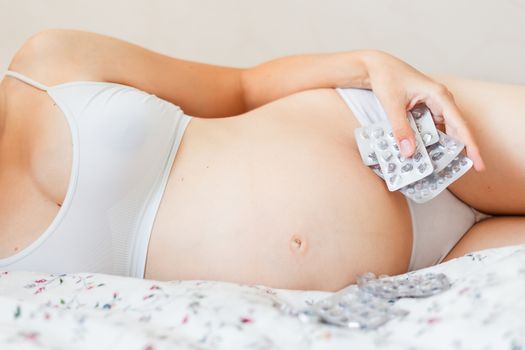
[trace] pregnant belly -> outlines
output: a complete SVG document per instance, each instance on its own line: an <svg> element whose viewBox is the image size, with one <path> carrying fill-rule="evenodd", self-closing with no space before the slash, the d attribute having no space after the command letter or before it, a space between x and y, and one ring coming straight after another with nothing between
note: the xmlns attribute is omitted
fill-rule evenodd
<svg viewBox="0 0 525 350"><path fill-rule="evenodd" d="M353 138L353 129L358 126L351 113L333 90L316 90L296 94L274 102L238 117L215 119L193 119L189 125L178 153L156 219L149 245L145 277L155 279L209 279L296 289L336 290L354 282L356 275L368 271L391 274L406 272L411 252L411 224L406 202L400 193L389 193L380 179L362 165Z"/></svg>

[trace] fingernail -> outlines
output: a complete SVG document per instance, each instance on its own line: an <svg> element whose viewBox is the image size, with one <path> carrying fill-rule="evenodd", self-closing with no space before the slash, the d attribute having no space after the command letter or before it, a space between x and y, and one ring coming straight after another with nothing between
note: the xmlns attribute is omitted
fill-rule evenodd
<svg viewBox="0 0 525 350"><path fill-rule="evenodd" d="M404 139L400 141L400 149L402 154L406 155L410 154L411 150L411 143L408 139Z"/></svg>

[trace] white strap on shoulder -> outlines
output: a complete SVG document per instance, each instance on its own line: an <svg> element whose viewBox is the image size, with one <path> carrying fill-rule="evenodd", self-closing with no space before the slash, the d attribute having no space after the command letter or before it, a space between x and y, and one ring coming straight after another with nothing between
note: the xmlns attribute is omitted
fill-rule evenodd
<svg viewBox="0 0 525 350"><path fill-rule="evenodd" d="M24 75L17 72L8 70L5 75L8 76L15 78L36 88L41 90L46 91L50 88L49 87L34 80Z"/></svg>

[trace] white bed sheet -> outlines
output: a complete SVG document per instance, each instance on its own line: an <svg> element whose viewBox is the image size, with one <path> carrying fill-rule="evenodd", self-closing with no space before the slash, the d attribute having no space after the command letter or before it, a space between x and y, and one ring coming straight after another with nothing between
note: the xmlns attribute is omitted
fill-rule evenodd
<svg viewBox="0 0 525 350"><path fill-rule="evenodd" d="M304 323L293 317L282 313L274 305L276 300L281 300L299 307L330 294L325 292L280 290L259 286L249 286L207 281L186 281L162 282L88 273L57 275L27 272L0 272L0 349L139 349L143 350L166 349L453 349L498 349L525 350L525 246L513 246L474 253L450 262L415 272L444 272L451 280L454 286L445 293L427 299L402 299L395 304L410 312L405 318L393 320L375 331L345 329L317 323Z"/></svg>

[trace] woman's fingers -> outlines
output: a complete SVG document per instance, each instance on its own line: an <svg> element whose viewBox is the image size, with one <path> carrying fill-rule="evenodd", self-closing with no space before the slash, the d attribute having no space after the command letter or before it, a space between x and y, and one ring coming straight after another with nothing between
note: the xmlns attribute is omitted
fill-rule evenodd
<svg viewBox="0 0 525 350"><path fill-rule="evenodd" d="M456 137L465 144L467 155L473 162L474 167L477 171L481 171L485 169L485 165L480 153L479 148L475 139L463 118L462 118L459 110L454 103L450 103L443 109L443 116L447 130L452 131L452 135Z"/></svg>
<svg viewBox="0 0 525 350"><path fill-rule="evenodd" d="M429 95L427 99L424 101L431 110L434 116L444 122L448 133L463 142L466 148L467 155L473 162L474 167L477 171L481 171L485 169L485 165L481 156L476 140L467 125L454 101L453 97L447 89L443 86L438 84L435 89L434 93ZM401 154L407 157L412 156L415 150L415 137L407 118L406 101L393 97L391 93L388 97L378 96L381 103L391 123L394 136L399 146ZM398 96L402 94L394 94L394 96Z"/></svg>
<svg viewBox="0 0 525 350"><path fill-rule="evenodd" d="M378 98L390 121L394 136L399 146L401 154L408 157L413 155L416 147L414 133L407 118L407 109L411 109L417 103L424 102L433 113L435 122L445 124L446 130L465 144L468 157L473 161L475 169L479 171L485 168L478 146L474 138L455 103L454 98L445 85L436 82L421 73L414 68L390 55L380 52L374 52L365 56L365 63L368 70L369 84Z"/></svg>
<svg viewBox="0 0 525 350"><path fill-rule="evenodd" d="M471 159L474 164L474 169L480 171L485 169L485 164L480 154L478 145L467 124L463 118L459 109L457 106L453 96L444 85L438 84L434 84L432 90L423 101L431 111L436 123L445 125L447 133L461 141L465 146L467 150L467 156Z"/></svg>
<svg viewBox="0 0 525 350"><path fill-rule="evenodd" d="M434 95L432 100L430 99L425 102L432 112L436 119L441 119L444 123L446 127L447 133L464 143L467 152L467 156L473 161L474 167L477 171L481 171L485 169L484 163L480 153L479 148L475 139L462 116L457 106L451 93L446 88L439 84L437 91Z"/></svg>
<svg viewBox="0 0 525 350"><path fill-rule="evenodd" d="M383 100L378 96L391 124L393 133L402 155L406 157L412 156L415 151L415 136L407 118L407 114L406 105L403 100L398 100L390 98L383 98Z"/></svg>

